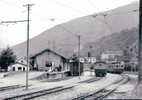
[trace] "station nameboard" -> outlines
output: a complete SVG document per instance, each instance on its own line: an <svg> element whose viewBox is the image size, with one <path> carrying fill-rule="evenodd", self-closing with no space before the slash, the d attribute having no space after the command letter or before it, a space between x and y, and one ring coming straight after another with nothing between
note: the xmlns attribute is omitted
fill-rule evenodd
<svg viewBox="0 0 142 100"><path fill-rule="evenodd" d="M96 58L94 57L86 57L78 59L81 61L79 62L86 63L95 63L96 62Z"/></svg>

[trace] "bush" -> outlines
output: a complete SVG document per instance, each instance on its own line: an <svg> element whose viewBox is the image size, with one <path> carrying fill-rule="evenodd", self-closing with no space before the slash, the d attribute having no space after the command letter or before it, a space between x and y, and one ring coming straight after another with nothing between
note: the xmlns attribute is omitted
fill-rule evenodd
<svg viewBox="0 0 142 100"><path fill-rule="evenodd" d="M11 50L9 47L3 50L2 51L0 55L0 63L1 69L3 69L7 70L8 69L8 65L9 66L14 63L15 63L16 59L16 55L15 57L13 50L12 52L12 48Z"/></svg>

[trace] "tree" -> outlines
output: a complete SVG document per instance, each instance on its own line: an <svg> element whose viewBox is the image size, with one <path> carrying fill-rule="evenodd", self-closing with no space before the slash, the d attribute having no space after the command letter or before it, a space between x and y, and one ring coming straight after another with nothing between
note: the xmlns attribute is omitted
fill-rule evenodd
<svg viewBox="0 0 142 100"><path fill-rule="evenodd" d="M9 65L13 64L13 62L14 64L16 60L16 56L11 48L8 47L8 48L2 50L1 54L0 55L0 65L1 69L3 69L7 71Z"/></svg>

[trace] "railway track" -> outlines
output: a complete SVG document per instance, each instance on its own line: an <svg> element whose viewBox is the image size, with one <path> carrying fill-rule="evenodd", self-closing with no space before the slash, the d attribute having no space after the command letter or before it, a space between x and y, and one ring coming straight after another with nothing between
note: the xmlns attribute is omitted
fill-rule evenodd
<svg viewBox="0 0 142 100"><path fill-rule="evenodd" d="M0 87L0 91L2 92L8 90L21 88L25 87L26 86L18 85L12 85L10 86Z"/></svg>
<svg viewBox="0 0 142 100"><path fill-rule="evenodd" d="M125 75L124 75L122 80L116 82L112 84L111 85L101 89L98 91L94 92L81 96L71 99L73 100L101 100L105 98L116 90L120 85L124 84L129 81L129 77Z"/></svg>
<svg viewBox="0 0 142 100"><path fill-rule="evenodd" d="M60 86L58 87L57 87L49 89L42 90L34 92L24 94L11 97L6 98L3 100L20 100L18 99L23 100L28 100L36 98L42 96L50 94L55 93L69 89L73 88L75 86L71 86L65 87Z"/></svg>
<svg viewBox="0 0 142 100"><path fill-rule="evenodd" d="M61 86L49 89L39 90L41 91L32 92L24 94L14 96L6 98L3 99L5 100L20 100L18 99L23 100L28 100L43 96L48 95L53 93L57 93L65 90L71 89L76 86L78 85L73 85L71 86L63 86L65 87ZM77 83L81 83L84 82L82 83L86 82L89 83L99 80L100 78L96 79L91 80L93 79L91 79L80 82Z"/></svg>
<svg viewBox="0 0 142 100"><path fill-rule="evenodd" d="M98 77L100 78L93 78L83 81L77 82L80 83L90 83L100 80L102 78Z"/></svg>
<svg viewBox="0 0 142 100"><path fill-rule="evenodd" d="M71 89L77 85L80 85L78 84L70 86L66 85L68 86L61 86L53 88L41 90L34 92L27 93L19 95L17 95L9 97L4 98L3 100L29 100L37 98L44 96L48 96L48 95L52 94L56 93L55 94L63 91ZM118 87L119 86L122 84L123 84L125 83L121 81L124 81L125 77L124 79L120 80L116 82L115 82L111 85L110 86L114 85L118 84L120 84L111 89L107 89L109 86L106 87L96 92L91 92L93 93L86 94L82 96L76 97L78 98L74 98L71 100L95 100L99 99L104 98L111 93L115 91ZM98 81L94 79L95 80L86 80L87 83L92 83L90 82ZM89 99L92 98L94 99Z"/></svg>

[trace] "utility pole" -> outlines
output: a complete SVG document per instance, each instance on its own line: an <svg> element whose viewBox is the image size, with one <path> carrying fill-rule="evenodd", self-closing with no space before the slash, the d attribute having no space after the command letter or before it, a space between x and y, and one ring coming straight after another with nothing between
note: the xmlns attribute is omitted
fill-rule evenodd
<svg viewBox="0 0 142 100"><path fill-rule="evenodd" d="M78 60L79 60L78 65L79 77L80 80L81 71L80 70L80 37L82 36L78 35Z"/></svg>
<svg viewBox="0 0 142 100"><path fill-rule="evenodd" d="M30 26L29 28L30 24L29 26L30 16L30 7L34 5L32 4L26 4L28 5L23 5L27 7L27 64L26 77L26 91L28 88L28 81L29 67L29 34Z"/></svg>
<svg viewBox="0 0 142 100"><path fill-rule="evenodd" d="M138 75L138 82L141 83L142 81L142 1L140 0L139 1L139 57L138 62L139 60L139 65L138 72L139 70Z"/></svg>
<svg viewBox="0 0 142 100"><path fill-rule="evenodd" d="M55 40L51 41L53 42L52 46L54 47L52 47L53 51L56 51L55 42Z"/></svg>
<svg viewBox="0 0 142 100"><path fill-rule="evenodd" d="M48 49L51 50L50 44L50 40L48 40ZM48 60L50 60L50 56L49 58L50 53L48 51Z"/></svg>
<svg viewBox="0 0 142 100"><path fill-rule="evenodd" d="M90 45L88 49L88 57L91 57L92 56L91 52L92 50L92 45Z"/></svg>
<svg viewBox="0 0 142 100"><path fill-rule="evenodd" d="M81 75L80 66L80 40L81 36L79 35L77 35L72 32L61 25L60 26L61 28L65 30L65 31L74 35L77 36L78 40L78 61L79 59L78 65L79 77L80 80L80 73ZM52 20L51 18L51 21L55 21L54 17Z"/></svg>
<svg viewBox="0 0 142 100"><path fill-rule="evenodd" d="M28 5L23 5L27 7L27 20L19 20L15 21L17 20L13 21L3 21L1 22L2 24L7 23L11 23L9 24L22 22L27 22L27 64L26 77L26 91L28 88L28 76L29 62L29 28L30 16L29 18L30 12L30 7L34 4L26 4Z"/></svg>

